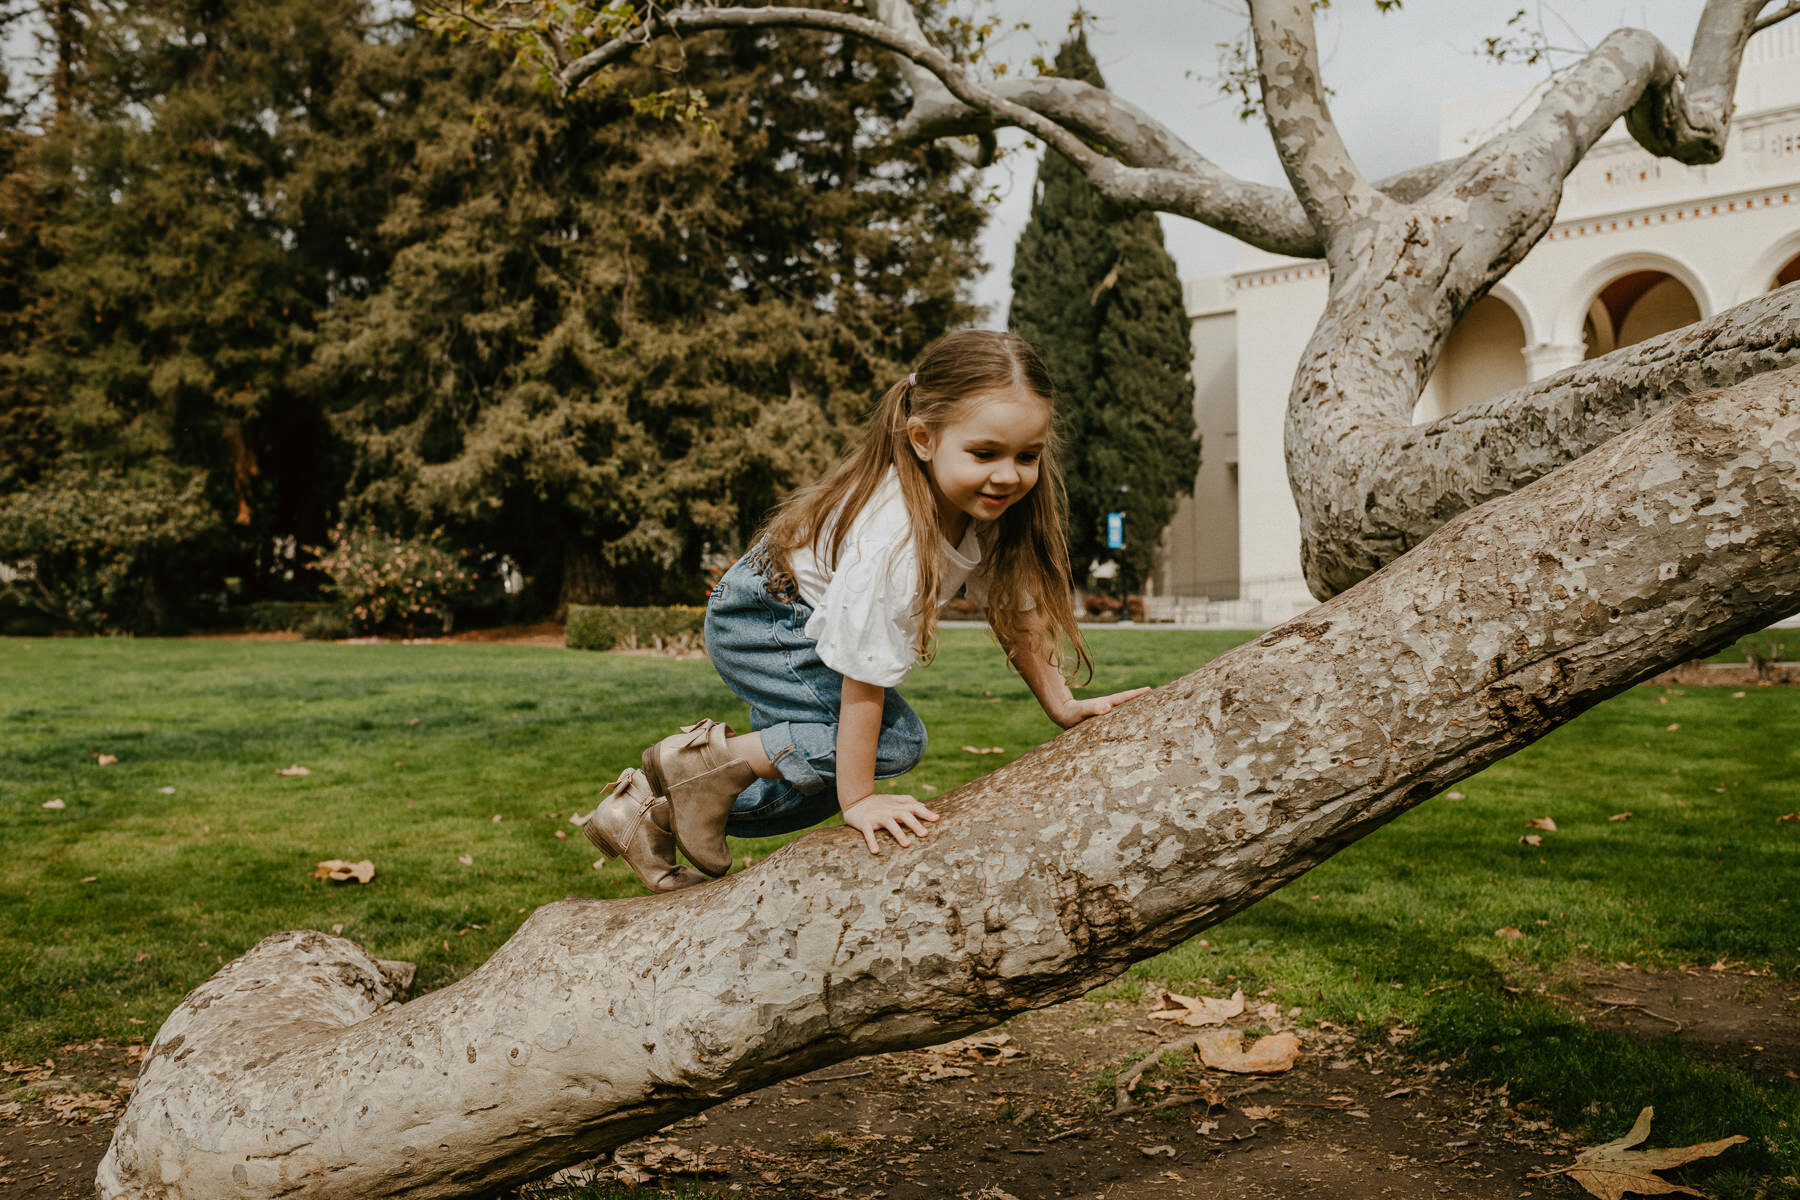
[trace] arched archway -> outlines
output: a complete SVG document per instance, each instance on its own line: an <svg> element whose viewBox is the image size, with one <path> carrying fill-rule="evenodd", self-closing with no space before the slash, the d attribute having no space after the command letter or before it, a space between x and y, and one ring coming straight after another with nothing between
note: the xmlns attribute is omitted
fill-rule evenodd
<svg viewBox="0 0 1800 1200"><path fill-rule="evenodd" d="M1470 308L1452 329L1438 363L1414 409L1414 423L1425 424L1524 384L1528 380L1524 353L1527 342L1526 326L1518 311L1499 294L1489 293Z"/></svg>
<svg viewBox="0 0 1800 1200"><path fill-rule="evenodd" d="M1703 315L1700 303L1688 285L1674 275L1654 269L1641 269L1620 274L1600 288L1589 303L1582 334L1585 358L1593 358L1619 348L1626 347L1699 320Z"/></svg>
<svg viewBox="0 0 1800 1200"><path fill-rule="evenodd" d="M1584 271L1563 294L1549 341L1571 348L1582 347L1582 358L1592 358L1706 317L1718 311L1711 292L1695 268L1670 254L1641 251L1615 256ZM1561 365L1580 360L1570 357Z"/></svg>
<svg viewBox="0 0 1800 1200"><path fill-rule="evenodd" d="M1771 285L1770 290L1800 281L1800 253L1798 253L1781 268L1777 272Z"/></svg>
<svg viewBox="0 0 1800 1200"><path fill-rule="evenodd" d="M1800 281L1800 231L1795 231L1769 245L1755 259L1741 278L1737 296L1738 302L1746 302L1777 288Z"/></svg>

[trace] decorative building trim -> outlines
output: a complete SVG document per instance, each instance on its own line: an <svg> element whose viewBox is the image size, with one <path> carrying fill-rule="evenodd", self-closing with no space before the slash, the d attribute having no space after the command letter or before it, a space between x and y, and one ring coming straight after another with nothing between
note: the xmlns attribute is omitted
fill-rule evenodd
<svg viewBox="0 0 1800 1200"><path fill-rule="evenodd" d="M1327 274L1327 266L1322 262L1302 262L1302 263L1235 273L1231 277L1236 288L1244 289L1282 283L1288 283L1310 278L1323 277Z"/></svg>
<svg viewBox="0 0 1800 1200"><path fill-rule="evenodd" d="M1665 226L1672 222L1699 221L1789 205L1795 201L1800 187L1778 187L1710 197L1698 202L1685 202L1637 210L1627 210L1597 218L1589 218L1553 225L1542 241L1549 243L1630 230Z"/></svg>

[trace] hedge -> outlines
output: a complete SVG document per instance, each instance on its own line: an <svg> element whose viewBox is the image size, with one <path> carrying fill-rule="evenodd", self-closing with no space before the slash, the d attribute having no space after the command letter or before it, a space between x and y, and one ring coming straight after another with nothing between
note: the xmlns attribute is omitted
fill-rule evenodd
<svg viewBox="0 0 1800 1200"><path fill-rule="evenodd" d="M623 645L649 646L657 639L668 641L687 634L697 645L703 637L705 608L700 606L627 607L570 605L566 618L565 643L569 649L607 650Z"/></svg>

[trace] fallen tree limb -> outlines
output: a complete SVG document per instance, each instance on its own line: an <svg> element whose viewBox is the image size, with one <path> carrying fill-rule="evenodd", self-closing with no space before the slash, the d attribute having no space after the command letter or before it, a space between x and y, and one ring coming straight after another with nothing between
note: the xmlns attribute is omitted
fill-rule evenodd
<svg viewBox="0 0 1800 1200"><path fill-rule="evenodd" d="M1681 402L1530 487L1461 515L1394 564L1329 602L1115 713L1087 723L937 802L944 821L924 843L871 860L848 829L815 831L735 877L666 897L555 902L535 912L491 960L459 983L398 1007L377 963L345 939L293 932L268 939L187 997L161 1030L98 1176L107 1200L244 1197L459 1197L493 1193L598 1153L739 1093L853 1056L938 1043L1077 995L1240 910L1402 812L1646 676L1800 608L1800 371L1787 370Z"/></svg>

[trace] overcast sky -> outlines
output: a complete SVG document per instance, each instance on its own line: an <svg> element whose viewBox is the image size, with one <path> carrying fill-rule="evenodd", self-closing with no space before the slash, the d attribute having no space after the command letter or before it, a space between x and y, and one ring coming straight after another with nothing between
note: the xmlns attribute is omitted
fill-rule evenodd
<svg viewBox="0 0 1800 1200"><path fill-rule="evenodd" d="M1403 11L1380 16L1372 0L1337 0L1320 21L1319 38L1326 84L1333 89L1332 111L1361 169L1374 178L1435 159L1438 101L1534 81L1544 68L1496 65L1474 53L1483 37L1502 32L1509 17L1524 7L1559 46L1585 48L1622 24L1650 29L1684 57L1703 0L1565 0L1555 8L1525 0L1406 0ZM1231 0L1087 0L1096 19L1089 40L1110 89L1148 110L1198 150L1234 174L1260 182L1285 183L1263 124L1238 122L1235 108L1206 78L1216 75L1217 43L1232 41L1243 27L1243 7ZM982 245L989 269L976 290L996 326L1004 321L1013 246L1027 218L1037 156L1013 131L1002 140L1013 150L987 174L1000 196ZM1029 22L1031 31L1009 36L1002 55L1026 63L1041 39L1048 57L1065 32L1074 0L998 0L999 11L1010 22ZM1184 278L1231 269L1236 243L1190 220L1163 217L1166 242Z"/></svg>

